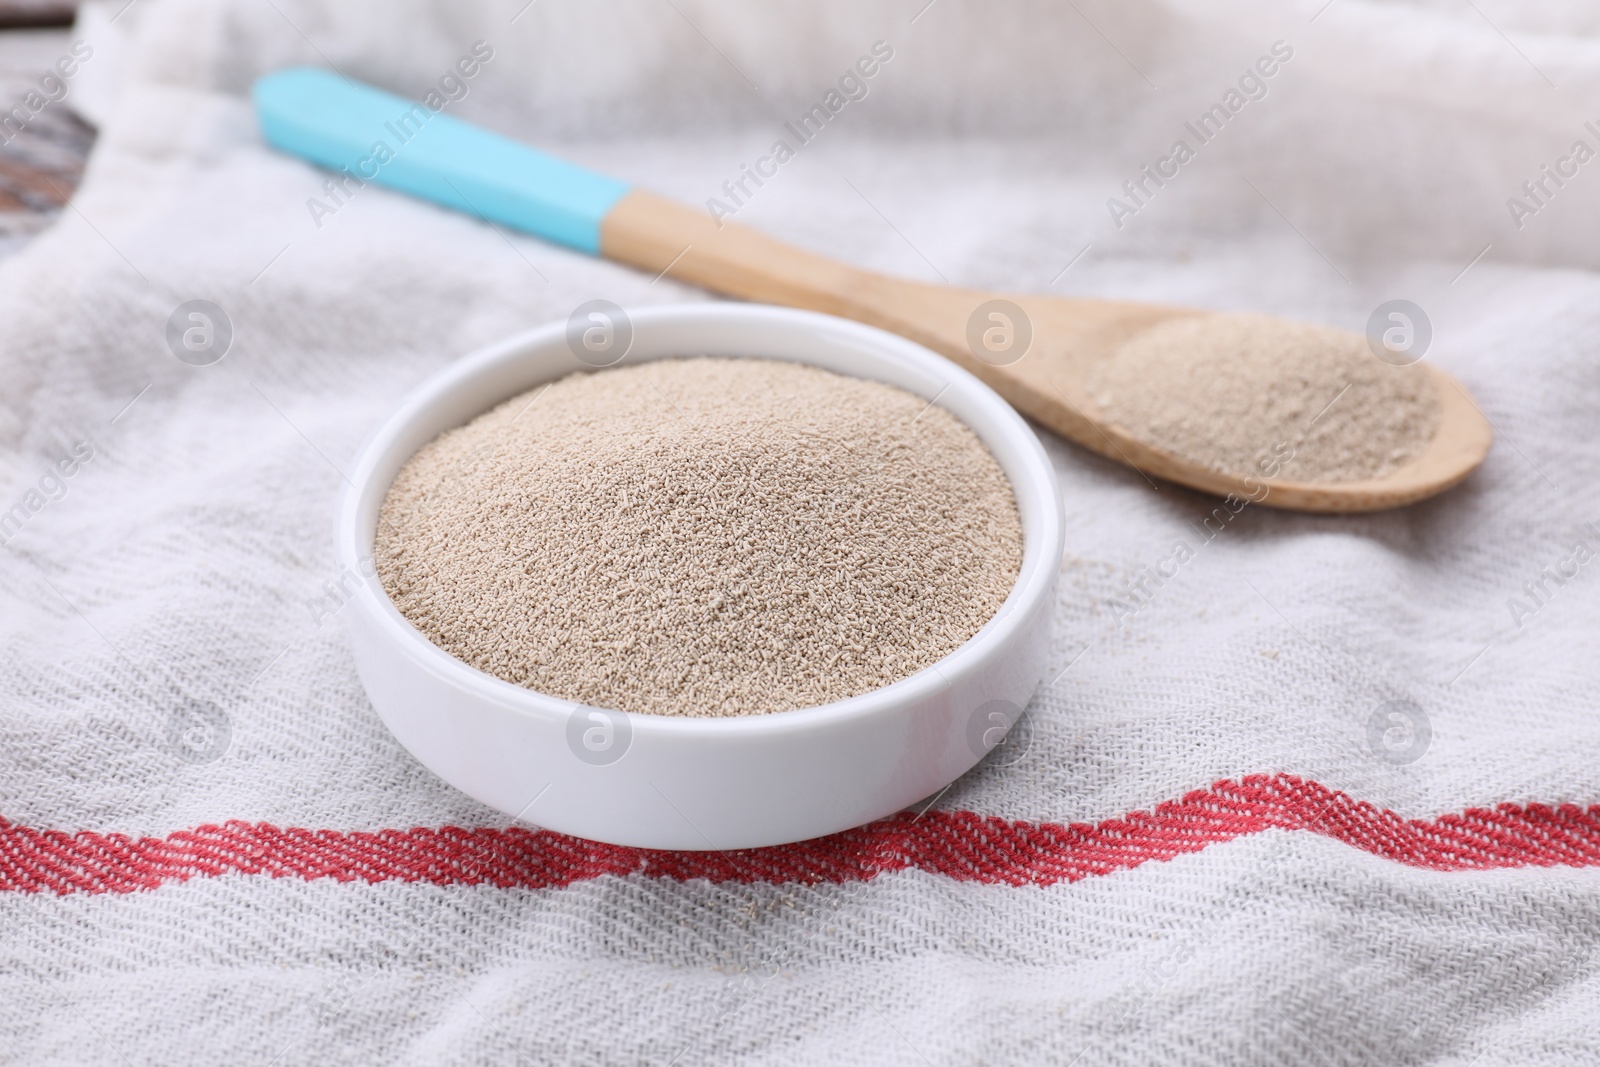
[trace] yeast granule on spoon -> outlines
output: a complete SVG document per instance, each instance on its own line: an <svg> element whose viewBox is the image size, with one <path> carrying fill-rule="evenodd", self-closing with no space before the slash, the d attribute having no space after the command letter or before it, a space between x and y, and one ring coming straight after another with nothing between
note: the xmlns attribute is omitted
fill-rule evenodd
<svg viewBox="0 0 1600 1067"><path fill-rule="evenodd" d="M1090 378L1091 393L1104 412L1146 441L1187 460L1223 473L1258 476L1269 471L1293 481L1349 482L1382 477L1420 456L1435 435L1441 406L1432 379L1423 365L1395 366L1375 358L1363 336L1325 326L1250 314L1209 314L1173 318L1131 338Z"/></svg>
<svg viewBox="0 0 1600 1067"><path fill-rule="evenodd" d="M778 712L863 694L923 670L963 644L997 613L1019 575L1023 545L1020 518L1008 479L976 434L947 412L904 390L794 363L761 359L690 358L574 375L519 396L423 446L398 474L382 505L374 555L381 583L401 612L435 644L488 673L542 693L590 705L663 715L724 716Z"/></svg>

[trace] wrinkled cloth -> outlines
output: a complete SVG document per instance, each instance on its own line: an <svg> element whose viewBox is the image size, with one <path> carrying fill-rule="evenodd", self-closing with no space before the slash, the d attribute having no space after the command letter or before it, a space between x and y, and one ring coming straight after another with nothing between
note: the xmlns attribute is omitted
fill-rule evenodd
<svg viewBox="0 0 1600 1067"><path fill-rule="evenodd" d="M101 126L84 183L53 228L0 266L0 508L20 508L0 553L0 1049L15 1063L953 1063L1566 1064L1600 1060L1600 873L1583 813L1600 803L1600 561L1597 445L1600 168L1574 146L1599 147L1600 17L1589 6L1375 2L781 3L750 7L723 0L420 3L122 0L86 8L79 33L95 48L68 100ZM408 390L455 358L598 297L634 306L711 297L372 187L332 200L323 173L263 146L247 98L254 77L289 64L316 64L421 99L480 40L494 51L448 111L696 206L715 198L881 40L894 54L818 136L737 208L737 220L852 263L951 284L1264 311L1361 330L1385 300L1412 300L1432 323L1429 358L1462 380L1498 433L1483 469L1444 496L1390 513L1332 518L1252 507L1206 527L1217 500L1146 479L1042 432L1068 501L1052 677L1030 706L1026 750L985 762L935 799L920 819L980 829L863 877L670 877L655 866L540 879L587 846L538 838L509 885L352 861L278 873L203 869L206 827L246 824L313 832L505 830L511 821L443 784L388 735L362 692L339 619L332 510L360 444ZM1317 786L1360 803L1350 821L1243 819L1212 840L1070 877L1040 878L992 851L1002 824L1093 828L1252 775ZM1417 859L1369 828L1413 826L1428 840L1505 805L1508 819L1565 811L1571 825L1518 853L1497 830ZM68 847L114 853L143 838L184 842L181 861L139 860L140 884L77 883ZM194 299L221 307L233 334L224 359L202 367L176 358L168 320ZM1193 153L1162 186L1138 181L1183 139ZM1140 581L1183 542L1193 551L1172 578ZM1203 143L1187 129L1220 102L1230 118Z"/></svg>

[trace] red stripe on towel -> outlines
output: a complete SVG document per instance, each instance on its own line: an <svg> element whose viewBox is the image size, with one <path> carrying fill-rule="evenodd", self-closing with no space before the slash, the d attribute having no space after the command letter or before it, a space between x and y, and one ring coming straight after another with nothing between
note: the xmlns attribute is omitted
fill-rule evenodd
<svg viewBox="0 0 1600 1067"><path fill-rule="evenodd" d="M39 830L0 822L0 890L59 893L133 892L195 877L233 874L372 882L391 880L536 888L561 886L607 874L750 883L835 883L868 880L882 873L916 868L962 881L1021 886L1074 881L1168 859L1269 828L1314 832L1408 866L1444 871L1498 868L1600 865L1600 807L1501 804L1428 819L1409 819L1310 781L1287 775L1260 775L1216 784L1160 806L1094 825L1021 822L957 811L898 816L825 838L778 847L728 852L666 852L605 845L538 830L505 828L350 831L313 830L234 821L156 837Z"/></svg>

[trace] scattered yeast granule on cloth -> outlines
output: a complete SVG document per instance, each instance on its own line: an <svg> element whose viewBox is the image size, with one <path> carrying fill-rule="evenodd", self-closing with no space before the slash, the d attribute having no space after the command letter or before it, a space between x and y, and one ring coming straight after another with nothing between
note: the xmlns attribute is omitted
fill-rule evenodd
<svg viewBox="0 0 1600 1067"><path fill-rule="evenodd" d="M633 712L698 716L761 714L827 703L881 687L928 667L972 637L998 611L1020 572L1023 533L1010 483L978 436L947 412L897 388L784 361L691 357L576 375L517 397L425 445L400 471L381 508L375 555L380 581L401 612L434 643L487 673L558 698Z"/></svg>
<svg viewBox="0 0 1600 1067"><path fill-rule="evenodd" d="M1210 314L1171 319L1133 337L1091 375L1090 391L1105 412L1143 440L1210 469L1237 475L1269 474L1295 481L1349 481L1380 477L1420 456L1433 437L1441 408L1431 375L1420 364L1398 367L1375 358L1363 336L1330 327L1252 314ZM1293 460L1283 461L1285 444L1293 447Z"/></svg>

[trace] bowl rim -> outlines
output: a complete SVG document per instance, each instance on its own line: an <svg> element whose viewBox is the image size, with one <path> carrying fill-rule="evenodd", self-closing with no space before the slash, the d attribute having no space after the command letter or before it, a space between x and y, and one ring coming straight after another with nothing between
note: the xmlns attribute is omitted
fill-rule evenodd
<svg viewBox="0 0 1600 1067"><path fill-rule="evenodd" d="M1050 596L1064 547L1064 511L1060 488L1047 453L1026 421L987 385L955 363L897 334L827 314L761 304L707 302L624 308L636 331L641 324L693 325L701 321L773 325L814 336L819 343L847 341L871 355L948 378L947 390L958 391L988 415L993 436L1004 438L1028 477L1008 480L1020 505L1025 492L1032 497L1033 522L1023 513L1023 557L1015 584L995 614L969 639L931 665L878 689L825 704L755 715L679 716L611 709L626 716L635 740L642 734L705 738L779 735L813 730L886 713L933 697L953 684L952 679L979 669L1009 644L1041 598ZM400 612L375 574L362 568L362 560L373 560L372 538L363 537L361 515L369 493L387 493L390 484L374 489L377 473L409 429L452 391L533 349L566 342L566 322L553 322L516 333L452 361L414 386L364 443L336 508L336 562L362 577L372 596L352 596L349 609L363 612L412 661L457 689L516 713L564 723L581 703L523 687L476 668L433 643ZM993 454L996 445L984 431L967 424ZM749 358L788 358L754 353Z"/></svg>

